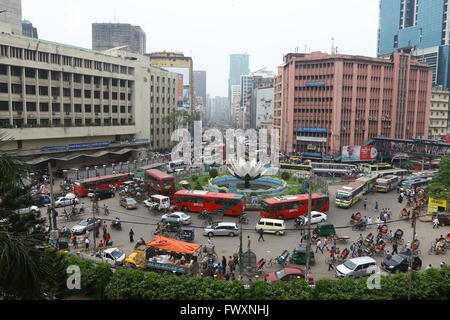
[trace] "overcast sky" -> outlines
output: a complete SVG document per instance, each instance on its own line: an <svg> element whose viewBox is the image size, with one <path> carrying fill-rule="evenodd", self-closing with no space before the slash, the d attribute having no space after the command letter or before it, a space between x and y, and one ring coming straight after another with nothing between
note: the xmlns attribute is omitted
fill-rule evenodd
<svg viewBox="0 0 450 320"><path fill-rule="evenodd" d="M115 22L128 23L141 26L147 35L147 52L160 51L181 51L193 57L195 70L207 70L207 93L213 96L227 96L229 65L229 55L233 53L248 53L250 57L250 70L254 71L266 67L276 73L276 67L282 63L283 54L294 52L297 46L302 53L306 45L313 51L331 51L331 38L334 37L340 53L376 56L376 49L378 18L378 0L184 0L157 1L150 0L22 0L23 18L31 21L37 29L40 38L87 48L91 48L91 22Z"/></svg>

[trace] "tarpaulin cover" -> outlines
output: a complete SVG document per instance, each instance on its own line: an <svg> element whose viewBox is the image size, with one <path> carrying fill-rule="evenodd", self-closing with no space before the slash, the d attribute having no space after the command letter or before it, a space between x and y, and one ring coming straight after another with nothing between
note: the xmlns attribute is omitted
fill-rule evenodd
<svg viewBox="0 0 450 320"><path fill-rule="evenodd" d="M168 251L187 254L192 254L202 246L200 245L181 241L173 239L160 236L156 236L156 237L147 243L147 245L152 247L157 248Z"/></svg>

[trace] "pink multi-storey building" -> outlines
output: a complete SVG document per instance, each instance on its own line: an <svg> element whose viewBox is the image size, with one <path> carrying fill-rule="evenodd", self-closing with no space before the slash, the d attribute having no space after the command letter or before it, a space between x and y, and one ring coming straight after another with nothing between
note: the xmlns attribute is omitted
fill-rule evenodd
<svg viewBox="0 0 450 320"><path fill-rule="evenodd" d="M280 149L287 153L310 152L339 156L343 146L360 145L374 137L381 136L397 138L428 137L429 113L432 89L431 74L426 65L418 62L410 54L394 53L388 58L376 58L336 54L332 55L320 52L314 52L309 54L290 53L285 56L284 65L279 70L279 95L275 94L275 105L281 107L281 115L275 106L274 125L280 132Z"/></svg>

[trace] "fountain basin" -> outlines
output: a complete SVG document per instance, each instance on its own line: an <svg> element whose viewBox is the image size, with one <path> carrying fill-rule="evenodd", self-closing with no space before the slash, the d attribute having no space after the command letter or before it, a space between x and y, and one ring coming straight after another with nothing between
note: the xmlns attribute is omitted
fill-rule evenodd
<svg viewBox="0 0 450 320"><path fill-rule="evenodd" d="M235 193L249 195L253 193L260 195L274 195L286 192L288 188L287 184L284 180L277 178L264 176L254 180L251 180L250 184L250 188L245 188L245 180L232 176L223 176L210 179L208 183L208 189L213 192L218 192Z"/></svg>

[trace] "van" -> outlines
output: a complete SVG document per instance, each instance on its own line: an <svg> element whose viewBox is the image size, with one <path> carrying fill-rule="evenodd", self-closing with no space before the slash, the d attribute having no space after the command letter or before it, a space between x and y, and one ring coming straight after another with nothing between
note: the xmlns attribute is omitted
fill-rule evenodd
<svg viewBox="0 0 450 320"><path fill-rule="evenodd" d="M215 236L229 236L233 237L238 235L239 233L239 229L236 223L232 222L219 222L219 223L208 226L205 228L203 234L210 237Z"/></svg>
<svg viewBox="0 0 450 320"><path fill-rule="evenodd" d="M284 220L278 219L272 219L262 218L257 224L255 228L257 232L261 229L262 229L264 233L273 233L277 235L283 235L285 234L285 230L286 228Z"/></svg>
<svg viewBox="0 0 450 320"><path fill-rule="evenodd" d="M357 278L367 276L375 273L377 269L376 261L373 258L366 256L360 257L348 260L343 264L337 266L335 270L336 270L336 276L340 278L349 277Z"/></svg>

